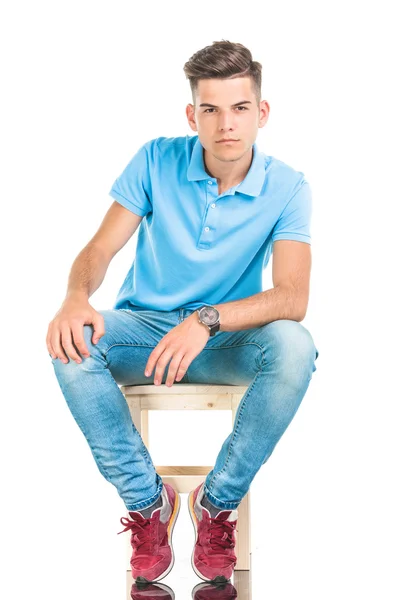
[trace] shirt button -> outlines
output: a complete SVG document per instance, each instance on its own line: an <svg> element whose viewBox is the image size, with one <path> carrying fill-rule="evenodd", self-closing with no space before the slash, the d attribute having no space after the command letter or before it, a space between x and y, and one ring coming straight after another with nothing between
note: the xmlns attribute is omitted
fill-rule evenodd
<svg viewBox="0 0 400 600"><path fill-rule="evenodd" d="M205 227L205 231L209 232L207 231L209 231L209 227Z"/></svg>
<svg viewBox="0 0 400 600"><path fill-rule="evenodd" d="M213 182L209 180L208 183L210 185L212 185Z"/></svg>
<svg viewBox="0 0 400 600"><path fill-rule="evenodd" d="M215 208L216 206L215 202L214 204L213 202L211 205L211 208Z"/></svg>

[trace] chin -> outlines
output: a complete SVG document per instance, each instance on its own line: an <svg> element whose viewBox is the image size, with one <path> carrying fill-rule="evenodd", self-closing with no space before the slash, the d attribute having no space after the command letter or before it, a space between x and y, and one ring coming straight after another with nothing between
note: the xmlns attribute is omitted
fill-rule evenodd
<svg viewBox="0 0 400 600"><path fill-rule="evenodd" d="M244 153L242 147L239 148L239 144L235 145L235 149L232 148L234 147L226 147L224 150L223 148L216 152L216 153L219 157L228 161L234 160L238 159L242 157Z"/></svg>

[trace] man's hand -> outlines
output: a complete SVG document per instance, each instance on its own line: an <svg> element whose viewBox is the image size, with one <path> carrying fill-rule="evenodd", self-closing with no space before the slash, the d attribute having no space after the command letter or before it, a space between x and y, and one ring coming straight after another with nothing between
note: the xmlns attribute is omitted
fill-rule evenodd
<svg viewBox="0 0 400 600"><path fill-rule="evenodd" d="M208 329L204 324L199 323L197 313L197 311L195 311L181 323L166 334L152 351L148 359L145 370L145 376L151 376L154 368L156 365L155 377L154 381L155 385L161 384L165 368L171 358L172 360L169 366L166 384L170 388L173 384L174 380L179 381L183 377L192 361L204 348L210 336Z"/></svg>
<svg viewBox="0 0 400 600"><path fill-rule="evenodd" d="M87 297L77 295L74 297L69 297L65 299L61 307L49 325L46 340L47 348L49 353L53 359L59 358L64 363L68 362L67 355L78 364L82 362L81 356L84 358L90 357L90 353L84 340L83 331L84 324L93 324L94 332L92 339L94 345L105 332L103 316L94 309L89 303Z"/></svg>

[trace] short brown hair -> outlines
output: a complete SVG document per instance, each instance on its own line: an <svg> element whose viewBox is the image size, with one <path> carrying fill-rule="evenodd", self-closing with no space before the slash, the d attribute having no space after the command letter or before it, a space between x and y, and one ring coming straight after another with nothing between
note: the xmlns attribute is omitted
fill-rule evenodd
<svg viewBox="0 0 400 600"><path fill-rule="evenodd" d="M204 79L216 78L221 79L233 79L239 77L250 77L252 81L252 86L258 105L261 99L262 66L258 61L253 61L251 52L243 44L230 42L226 40L214 42L210 45L196 52L185 64L183 69L186 76L189 80L192 93L193 103L195 103L195 97L199 80Z"/></svg>

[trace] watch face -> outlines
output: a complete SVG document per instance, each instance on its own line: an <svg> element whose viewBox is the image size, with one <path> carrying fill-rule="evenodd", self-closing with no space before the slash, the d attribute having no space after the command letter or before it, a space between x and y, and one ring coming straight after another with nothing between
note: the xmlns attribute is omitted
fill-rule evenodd
<svg viewBox="0 0 400 600"><path fill-rule="evenodd" d="M210 326L214 324L218 321L219 315L219 314L216 308L206 306L206 307L201 308L200 313L200 317L201 319L205 324Z"/></svg>

